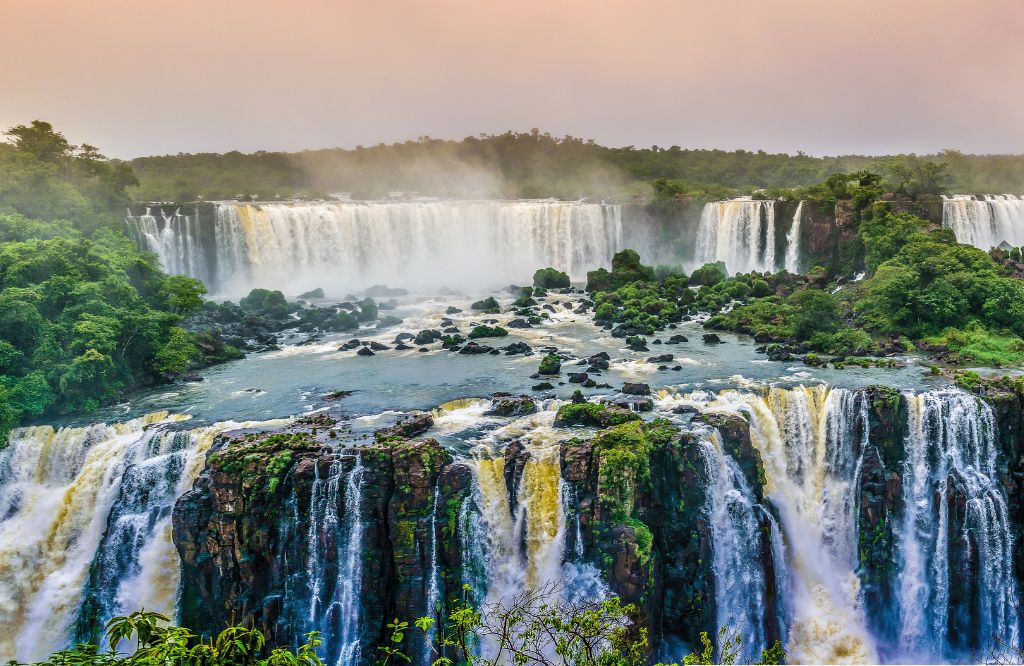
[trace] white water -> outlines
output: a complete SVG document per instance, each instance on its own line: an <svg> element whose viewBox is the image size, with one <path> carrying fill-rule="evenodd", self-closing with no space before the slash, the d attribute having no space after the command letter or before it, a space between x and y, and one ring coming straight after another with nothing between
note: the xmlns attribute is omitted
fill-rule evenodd
<svg viewBox="0 0 1024 666"><path fill-rule="evenodd" d="M800 273L800 239L802 215L804 202L801 200L798 204L793 218L791 226L786 238L787 242L784 267L789 273L796 274Z"/></svg>
<svg viewBox="0 0 1024 666"><path fill-rule="evenodd" d="M362 522L360 518L363 470L361 457L357 457L354 466L345 474L344 461L339 458L332 461L327 478L321 478L317 466L311 497L306 574L310 589L310 602L307 626L321 632L328 661L333 661L340 666L356 663L360 655L360 596L362 577ZM337 567L332 580L328 569ZM343 513L339 514L339 506L343 507Z"/></svg>
<svg viewBox="0 0 1024 666"><path fill-rule="evenodd" d="M715 598L717 613L716 623L719 628L726 627L743 637L742 650L745 660L752 661L766 645L764 621L765 613L766 590L760 546L760 527L757 517L757 502L736 462L724 452L718 431L701 433L701 445L708 481L707 514L710 519L713 547L713 567L715 574Z"/></svg>
<svg viewBox="0 0 1024 666"><path fill-rule="evenodd" d="M976 640L987 647L993 635L1001 637L1011 645L1019 645L1019 628L1014 605L1017 597L1013 569L1012 544L1005 494L996 478L995 422L991 408L979 399L964 392L952 389L905 396L908 406L908 425L905 439L906 455L903 472L904 520L899 532L900 570L897 583L900 653L935 660L949 656L948 621L951 577L964 574L953 571L949 560L951 539L960 538L962 545L976 539L980 607ZM962 533L950 535L949 494L953 482L966 497L967 510Z"/></svg>
<svg viewBox="0 0 1024 666"><path fill-rule="evenodd" d="M842 389L802 388L769 390L763 395L725 391L708 407L745 414L749 420L751 441L761 454L766 478L765 494L779 512L781 535L785 541L784 559L775 565L789 569L780 581L790 591L785 610L788 622L786 651L793 663L872 663L878 661L874 645L868 632L860 597L860 584L856 572L856 503L855 472L860 462L853 456L858 410L854 393Z"/></svg>
<svg viewBox="0 0 1024 666"><path fill-rule="evenodd" d="M224 423L188 431L169 432L156 424L180 419L161 412L120 424L54 429L46 425L13 430L8 447L0 452L0 627L0 659L39 660L72 642L78 613L86 600L92 600L103 622L115 615L143 608L175 616L180 566L177 553L170 539L170 507L193 483L217 434L242 424ZM90 567L95 563L97 579L93 590L89 586Z"/></svg>
<svg viewBox="0 0 1024 666"><path fill-rule="evenodd" d="M542 200L508 201L468 201L268 203L260 204L217 203L212 235L217 266L207 267L197 225L185 218L175 217L158 219L151 215L127 219L137 239L160 257L165 269L207 279L212 292L236 297L254 287L275 288L293 294L320 287L336 298L374 284L420 288L466 285L493 286L528 282L536 269L550 265L581 281L588 270L609 264L614 252L629 246L642 252L650 245L639 225L623 226L621 206Z"/></svg>
<svg viewBox="0 0 1024 666"><path fill-rule="evenodd" d="M953 230L958 242L971 245L986 250L996 247L1005 242L1014 247L1024 246L1024 198L1013 195L987 195L980 197L969 195L956 195L943 198L943 227Z"/></svg>
<svg viewBox="0 0 1024 666"><path fill-rule="evenodd" d="M146 213L133 217L130 212L126 220L138 245L157 254L165 271L170 274L184 274L210 283L216 278L208 264L207 257L201 242L199 223L193 216L182 215L178 209L172 214L168 214L162 210L158 211L159 217L153 214L151 208L146 208Z"/></svg>
<svg viewBox="0 0 1024 666"><path fill-rule="evenodd" d="M777 267L775 252L775 200L754 200L748 197L725 201L711 202L704 205L698 230L697 244L695 255L697 266L722 260L730 274L739 273L775 271Z"/></svg>

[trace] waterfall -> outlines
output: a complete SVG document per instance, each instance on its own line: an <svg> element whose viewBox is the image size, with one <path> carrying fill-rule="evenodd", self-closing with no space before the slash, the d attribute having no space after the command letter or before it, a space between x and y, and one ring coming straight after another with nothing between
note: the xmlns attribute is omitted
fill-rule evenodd
<svg viewBox="0 0 1024 666"><path fill-rule="evenodd" d="M766 601L766 590L760 548L760 526L757 516L757 503L737 463L724 452L719 433L713 430L699 433L708 484L707 512L711 528L713 548L713 568L715 575L715 598L718 628L727 628L743 637L742 649L745 663L751 663L766 645L764 621L764 605Z"/></svg>
<svg viewBox="0 0 1024 666"><path fill-rule="evenodd" d="M784 614L788 621L786 650L795 663L871 663L877 659L862 607L857 573L856 529L857 473L863 443L858 438L858 420L865 417L866 404L856 393L842 389L799 387L791 390L771 388L764 395L726 391L710 407L745 414L749 420L751 441L761 454L765 475L765 495L778 512L780 533L786 544L784 559L775 566L789 568L780 581L789 592Z"/></svg>
<svg viewBox="0 0 1024 666"><path fill-rule="evenodd" d="M793 274L799 274L800 262L800 240L802 213L804 202L801 200L798 204L792 221L790 229L786 237L787 244L785 258L785 270Z"/></svg>
<svg viewBox="0 0 1024 666"><path fill-rule="evenodd" d="M184 274L207 282L215 278L208 264L206 253L202 245L198 220L194 216L182 215L179 208L172 215L161 209L158 217L152 213L152 208L147 207L144 214L132 217L130 210L126 220L130 233L139 247L155 253L159 258L165 271L170 274Z"/></svg>
<svg viewBox="0 0 1024 666"><path fill-rule="evenodd" d="M595 267L608 264L615 252L629 246L642 251L652 246L641 225L623 226L621 206L547 200L499 201L470 201L264 203L256 204L219 203L215 208L211 229L206 231L213 248L204 247L195 224L173 221L161 222L149 214L127 220L142 245L158 254L166 269L206 279L212 291L226 295L246 294L253 287L275 288L294 294L319 286L339 296L378 283L422 288L465 285L503 285L528 280L536 269L550 265L581 281ZM212 249L216 255L216 268L209 272L202 257Z"/></svg>
<svg viewBox="0 0 1024 666"><path fill-rule="evenodd" d="M898 537L900 566L897 584L900 651L924 659L940 659L965 649L988 649L995 634L1015 646L1019 640L1011 537L1005 494L997 480L994 418L991 408L979 399L959 390L950 389L919 394L905 394L908 410L903 477L904 514ZM974 627L958 623L956 640L949 634L952 586L965 587L967 609ZM972 565L978 569L973 574L961 567ZM959 530L954 532L955 523L962 523ZM959 561L955 569L950 559Z"/></svg>
<svg viewBox="0 0 1024 666"><path fill-rule="evenodd" d="M441 590L441 578L439 568L439 558L437 538L437 519L440 491L438 478L434 485L430 532L430 563L427 602L425 612L426 616L433 618L439 622L443 621L438 616L444 617L443 612L439 611L438 607L442 599ZM422 659L424 666L431 666L433 655L429 645L425 645L424 653ZM436 633L436 626L427 631L427 637L432 641Z"/></svg>
<svg viewBox="0 0 1024 666"><path fill-rule="evenodd" d="M317 465L311 493L306 574L310 592L308 627L321 632L327 657L339 666L357 663L361 652L361 608L363 523L361 517L363 466L361 456L356 456L354 463L339 456L332 460L326 478L322 478Z"/></svg>
<svg viewBox="0 0 1024 666"><path fill-rule="evenodd" d="M988 195L981 197L970 195L956 195L943 198L943 228L952 229L958 242L975 246L986 251L1003 243L1016 247L1024 246L1024 198L1013 195Z"/></svg>
<svg viewBox="0 0 1024 666"><path fill-rule="evenodd" d="M763 272L776 270L775 243L775 200L754 200L748 197L730 200L706 203L703 209L698 229L696 260L697 265L722 261L730 273L747 273L753 271Z"/></svg>
<svg viewBox="0 0 1024 666"><path fill-rule="evenodd" d="M57 429L44 425L13 430L8 447L0 451L0 627L0 657L34 661L68 645L74 638L93 639L92 632L113 616L143 607L174 617L180 569L178 555L170 539L170 510L176 499L190 487L204 466L205 456L218 433L239 424L227 423L191 430L177 430L169 425L180 418L161 412L119 424Z"/></svg>

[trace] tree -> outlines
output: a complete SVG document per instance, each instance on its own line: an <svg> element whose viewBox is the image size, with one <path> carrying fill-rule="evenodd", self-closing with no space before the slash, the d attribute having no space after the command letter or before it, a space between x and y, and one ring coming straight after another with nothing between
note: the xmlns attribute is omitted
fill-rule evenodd
<svg viewBox="0 0 1024 666"><path fill-rule="evenodd" d="M71 154L73 147L61 133L55 131L50 123L39 120L34 120L28 125L18 125L8 130L4 135L9 136L17 150L30 153L41 161L56 164L61 163L68 159Z"/></svg>

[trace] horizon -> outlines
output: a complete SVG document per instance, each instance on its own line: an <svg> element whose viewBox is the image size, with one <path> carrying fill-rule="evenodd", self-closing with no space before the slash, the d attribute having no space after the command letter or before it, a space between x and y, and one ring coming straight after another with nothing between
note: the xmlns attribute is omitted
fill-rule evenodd
<svg viewBox="0 0 1024 666"><path fill-rule="evenodd" d="M968 155L1024 154L1024 128L1017 119L1024 92L1008 82L1024 80L1024 14L1012 0L987 0L968 6L955 0L915 0L894 5L878 0L852 5L789 0L770 4L633 2L499 2L470 7L447 1L370 7L361 3L310 2L298 11L268 0L243 4L158 1L130 7L113 0L78 5L49 0L9 0L4 9L12 33L0 46L4 61L24 63L0 73L8 102L0 112L4 128L44 118L74 141L83 137L117 159L185 153L290 152L396 143L418 134L453 139L538 126L556 136L585 136L604 146L678 145L690 149L744 150L817 156L935 154L950 147Z"/></svg>

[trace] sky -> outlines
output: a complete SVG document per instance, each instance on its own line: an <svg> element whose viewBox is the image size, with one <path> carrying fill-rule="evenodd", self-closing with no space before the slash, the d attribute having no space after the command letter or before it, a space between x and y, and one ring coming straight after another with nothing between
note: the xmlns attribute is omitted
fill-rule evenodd
<svg viewBox="0 0 1024 666"><path fill-rule="evenodd" d="M449 138L534 128L615 146L751 149L818 154L933 152L947 147L975 153L1024 153L1024 0L465 0L403 1L365 0L0 0L0 127L48 119L73 142L88 142L112 157L215 151L294 150L389 143L422 137Z"/></svg>

